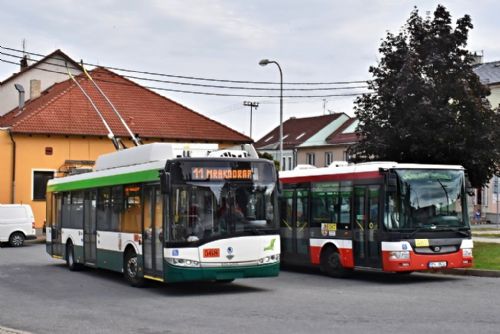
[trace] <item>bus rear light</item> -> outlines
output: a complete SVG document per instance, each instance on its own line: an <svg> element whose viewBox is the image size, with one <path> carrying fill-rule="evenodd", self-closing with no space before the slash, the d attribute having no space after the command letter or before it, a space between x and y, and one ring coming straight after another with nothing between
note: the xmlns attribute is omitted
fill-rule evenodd
<svg viewBox="0 0 500 334"><path fill-rule="evenodd" d="M32 225L32 229L35 229L35 223L33 220Z"/></svg>
<svg viewBox="0 0 500 334"><path fill-rule="evenodd" d="M390 254L389 259L392 260L406 260L410 258L410 252L408 251L391 251Z"/></svg>
<svg viewBox="0 0 500 334"><path fill-rule="evenodd" d="M473 253L471 248L464 248L463 247L462 252L463 257L473 257Z"/></svg>

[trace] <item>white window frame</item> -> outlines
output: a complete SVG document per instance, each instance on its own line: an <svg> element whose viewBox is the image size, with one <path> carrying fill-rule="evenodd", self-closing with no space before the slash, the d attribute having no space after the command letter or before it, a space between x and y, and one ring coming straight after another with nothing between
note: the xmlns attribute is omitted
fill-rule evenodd
<svg viewBox="0 0 500 334"><path fill-rule="evenodd" d="M315 166L315 153L306 153L306 162L307 164Z"/></svg>
<svg viewBox="0 0 500 334"><path fill-rule="evenodd" d="M329 166L333 161L334 153L330 151L331 152L325 152L325 167Z"/></svg>

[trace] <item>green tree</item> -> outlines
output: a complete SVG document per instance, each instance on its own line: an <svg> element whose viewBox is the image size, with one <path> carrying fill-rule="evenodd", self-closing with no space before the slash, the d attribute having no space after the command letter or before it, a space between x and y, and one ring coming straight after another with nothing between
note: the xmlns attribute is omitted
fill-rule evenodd
<svg viewBox="0 0 500 334"><path fill-rule="evenodd" d="M349 150L355 161L384 160L403 162L449 164L461 164L467 169L472 185L476 187L484 185L494 174L499 172L500 153L498 147L499 120L485 99L491 93L473 71L473 56L466 48L468 33L473 27L470 17L466 15L456 21L455 29L452 27L450 13L440 4L432 17L422 18L415 7L405 25L397 35L388 32L379 49L381 56L378 66L368 68L374 79L367 83L373 92L358 98L355 103L355 112L360 122L358 129L359 142Z"/></svg>
<svg viewBox="0 0 500 334"><path fill-rule="evenodd" d="M259 157L265 159L273 161L275 165L276 170L280 171L280 165L279 161L275 160L274 160L273 156L269 153L265 152L262 153L258 152Z"/></svg>

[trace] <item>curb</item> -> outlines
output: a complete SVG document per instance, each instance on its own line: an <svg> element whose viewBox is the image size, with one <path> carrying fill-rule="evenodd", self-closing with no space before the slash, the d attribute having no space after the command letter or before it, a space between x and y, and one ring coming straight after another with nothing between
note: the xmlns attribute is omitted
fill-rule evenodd
<svg viewBox="0 0 500 334"><path fill-rule="evenodd" d="M0 326L0 334L30 334L29 332L23 331L18 330L6 327L4 327Z"/></svg>
<svg viewBox="0 0 500 334"><path fill-rule="evenodd" d="M447 269L445 270L440 271L436 272L439 273L447 275L458 275L467 276L486 277L500 277L500 271L498 270L493 270L471 269Z"/></svg>

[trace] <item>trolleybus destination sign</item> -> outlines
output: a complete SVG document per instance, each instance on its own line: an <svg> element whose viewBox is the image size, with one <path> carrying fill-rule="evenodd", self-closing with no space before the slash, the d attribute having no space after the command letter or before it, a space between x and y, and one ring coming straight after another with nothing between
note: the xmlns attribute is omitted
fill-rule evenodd
<svg viewBox="0 0 500 334"><path fill-rule="evenodd" d="M206 179L214 180L223 180L227 179L244 180L252 180L252 176L253 174L252 169L235 169L227 167L191 167L191 180L208 180Z"/></svg>

